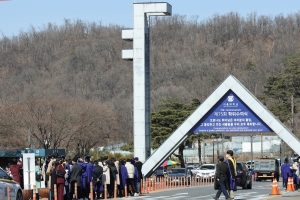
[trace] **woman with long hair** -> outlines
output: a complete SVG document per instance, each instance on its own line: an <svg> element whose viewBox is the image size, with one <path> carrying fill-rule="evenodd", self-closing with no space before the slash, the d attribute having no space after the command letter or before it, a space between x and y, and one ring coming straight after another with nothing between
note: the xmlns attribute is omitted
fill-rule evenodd
<svg viewBox="0 0 300 200"><path fill-rule="evenodd" d="M118 175L118 171L116 167L113 159L110 159L108 163L108 165L110 173L110 184L108 190L109 195L112 199L113 198L114 190L114 185L115 181L117 178L116 176Z"/></svg>
<svg viewBox="0 0 300 200"><path fill-rule="evenodd" d="M65 180L65 176L66 172L63 165L62 160L60 157L59 159L57 159L55 164L56 164L55 170L56 176L57 192L57 199L60 200L64 200L64 190Z"/></svg>

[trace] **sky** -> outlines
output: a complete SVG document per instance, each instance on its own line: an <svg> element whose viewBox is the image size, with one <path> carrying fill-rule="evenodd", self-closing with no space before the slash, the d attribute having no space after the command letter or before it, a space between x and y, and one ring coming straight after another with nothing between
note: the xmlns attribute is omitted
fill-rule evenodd
<svg viewBox="0 0 300 200"><path fill-rule="evenodd" d="M132 28L133 24L133 2L149 2L151 1L125 0L51 0L0 0L0 38L4 36L10 37L18 35L20 31L27 32L32 25L36 30L41 30L50 22L58 25L62 25L65 19L75 20L79 19L86 22L100 22L104 25L108 25L112 24L117 25L124 26L124 28ZM281 14L285 16L289 14L299 12L300 6L300 0L165 0L151 2L167 2L172 5L172 14L186 15L188 18L196 14L199 20L204 20L210 18L215 14L224 14L232 11L236 12L245 17L249 14L255 12L259 15L275 16Z"/></svg>

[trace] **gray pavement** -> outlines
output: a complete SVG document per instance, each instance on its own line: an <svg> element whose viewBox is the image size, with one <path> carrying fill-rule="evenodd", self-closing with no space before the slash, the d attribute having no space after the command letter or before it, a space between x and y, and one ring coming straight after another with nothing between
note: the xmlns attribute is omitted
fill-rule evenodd
<svg viewBox="0 0 300 200"><path fill-rule="evenodd" d="M291 200L300 199L300 191L296 191L292 192L282 192L282 195L275 195L270 197L269 199L276 200Z"/></svg>
<svg viewBox="0 0 300 200"><path fill-rule="evenodd" d="M158 199L162 199L191 200L207 200L214 199L211 197L215 196L216 192L213 188L213 186L210 182L210 184L199 186L201 187L195 187L175 188L169 189L162 191L152 191L148 193L142 195L138 197L133 197L121 198L123 199L132 200L137 199L135 200L143 199L141 200L151 199L153 200ZM272 182L264 181L262 182L253 182L253 186L252 189L243 189L239 186L237 192L235 192L235 200L294 200L300 200L300 192L297 191L293 192L286 192L280 187L279 189L282 195L269 195L272 189ZM225 196L221 195L220 200L225 200Z"/></svg>

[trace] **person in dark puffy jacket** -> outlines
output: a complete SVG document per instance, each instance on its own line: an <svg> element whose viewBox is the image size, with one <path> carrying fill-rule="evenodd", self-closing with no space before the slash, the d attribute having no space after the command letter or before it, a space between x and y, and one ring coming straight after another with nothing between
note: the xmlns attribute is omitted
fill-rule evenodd
<svg viewBox="0 0 300 200"><path fill-rule="evenodd" d="M110 176L110 184L108 189L108 193L110 197L113 197L114 191L114 185L115 181L117 178L116 176L118 175L118 171L115 165L114 160L110 159L112 160L109 160L108 164Z"/></svg>

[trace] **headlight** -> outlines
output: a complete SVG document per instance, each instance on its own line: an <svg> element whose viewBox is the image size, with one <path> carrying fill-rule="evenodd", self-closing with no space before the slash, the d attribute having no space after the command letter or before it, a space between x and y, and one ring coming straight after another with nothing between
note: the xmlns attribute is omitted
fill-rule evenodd
<svg viewBox="0 0 300 200"><path fill-rule="evenodd" d="M215 174L215 172L211 172L211 174Z"/></svg>

